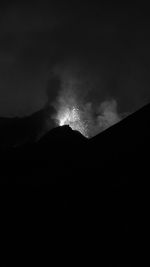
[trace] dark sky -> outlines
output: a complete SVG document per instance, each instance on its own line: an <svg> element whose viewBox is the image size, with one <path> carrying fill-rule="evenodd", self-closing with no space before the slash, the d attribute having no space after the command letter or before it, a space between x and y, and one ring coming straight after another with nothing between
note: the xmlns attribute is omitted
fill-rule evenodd
<svg viewBox="0 0 150 267"><path fill-rule="evenodd" d="M128 5L123 3L119 6L107 1L102 1L97 4L86 2L68 1L49 1L48 4L41 1L21 3L12 1L6 2L0 4L0 116L23 116L34 112L41 109L46 105L47 101L52 102L57 95L60 88L52 88L53 80L61 80L68 77L74 77L79 84L79 90L82 96L88 98L93 102L102 101L108 97L116 98L120 112L131 112L139 108L150 101L150 21L148 12L146 7Z"/></svg>

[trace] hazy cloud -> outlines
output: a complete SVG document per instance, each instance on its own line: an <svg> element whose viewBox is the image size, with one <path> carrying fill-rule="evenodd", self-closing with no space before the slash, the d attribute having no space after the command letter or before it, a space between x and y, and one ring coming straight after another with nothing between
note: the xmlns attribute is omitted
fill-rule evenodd
<svg viewBox="0 0 150 267"><path fill-rule="evenodd" d="M101 6L96 5L71 4L65 2L57 1L47 5L41 2L26 4L11 3L1 9L0 32L0 116L7 116L24 115L35 111L44 107L45 104L54 100L58 93L60 86L56 88L51 81L57 80L61 83L65 82L76 81L76 89L81 97L91 102L96 105L99 103L111 98L117 100L119 112L131 112L150 101L149 79L150 59L149 47L150 43L149 37L149 19L139 6L129 8L120 4L120 6L100 4Z"/></svg>

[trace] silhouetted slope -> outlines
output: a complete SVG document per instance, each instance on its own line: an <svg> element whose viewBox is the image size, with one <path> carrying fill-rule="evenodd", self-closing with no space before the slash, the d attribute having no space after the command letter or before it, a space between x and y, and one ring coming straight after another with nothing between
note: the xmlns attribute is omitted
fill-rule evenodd
<svg viewBox="0 0 150 267"><path fill-rule="evenodd" d="M96 136L91 139L91 142L97 142L97 141L100 137L102 140L103 136L105 136L111 139L110 142L112 141L112 138L114 138L116 134L117 134L119 138L120 133L122 136L122 138L124 134L124 141L128 140L126 141L134 140L134 142L139 142L142 136L148 138L150 131L150 104L149 104L145 106L141 108L141 109L130 115L118 123L109 128L100 134ZM119 139L118 137L118 142L119 141L123 141Z"/></svg>
<svg viewBox="0 0 150 267"><path fill-rule="evenodd" d="M0 118L0 146L6 147L13 146L34 142L40 136L47 131L48 120L50 121L49 126L50 129L54 127L54 124L49 119L50 114L52 113L52 109L48 106L47 106L42 110L38 111L33 114L32 115L20 118L19 117L11 118Z"/></svg>
<svg viewBox="0 0 150 267"><path fill-rule="evenodd" d="M58 146L64 146L65 149L65 145L67 150L69 144L75 146L75 144L81 144L86 142L87 140L82 134L77 131L73 131L68 125L63 125L65 126L58 127L53 129L44 135L36 144L41 147L47 145L53 146L53 145L57 147ZM73 149L72 152L73 154ZM54 148L55 150L55 147Z"/></svg>
<svg viewBox="0 0 150 267"><path fill-rule="evenodd" d="M5 161L9 160L9 164L14 172L17 180L19 176L19 183L21 183L22 176L27 178L27 182L51 183L51 180L59 182L64 181L68 182L79 181L82 183L94 181L100 184L114 186L124 184L128 184L128 181L132 179L137 175L143 172L148 171L147 167L148 161L147 155L150 147L149 143L150 129L150 104L141 109L115 125L89 140L84 137L79 133L73 130L68 126L58 127L53 129L46 134L37 142L33 141L19 147L7 149L1 148L0 152L3 174L5 177ZM10 176L9 175L9 168L6 176L13 182L13 171Z"/></svg>
<svg viewBox="0 0 150 267"><path fill-rule="evenodd" d="M67 204L65 214L65 220L62 214L57 220L56 226L52 227L59 229L60 225L64 219L63 231L67 237L69 245L73 239L82 250L83 244L86 249L90 248L90 251L99 251L98 242L101 241L111 259L117 255L123 262L127 262L130 255L132 242L129 241L132 234L131 228L132 212L139 209L137 192L141 199L141 187L145 184L148 188L148 182L150 174L149 162L150 140L150 104L141 109L110 128L89 140L84 137L79 133L72 130L69 126L57 127L45 134L40 140L28 143L21 146L7 149L4 148L0 150L0 171L1 183L8 183L11 189L4 191L5 197L10 204L16 195L17 197L17 211L20 217L20 210L24 212L25 208L30 212L30 218L36 223L39 217L44 218L44 228L46 221L48 225L53 218L48 219L47 215L51 206L55 210L57 215L65 200ZM31 184L35 189L38 184L37 193L27 194L27 190L25 184ZM14 186L23 185L24 193L18 193ZM146 203L143 204L141 209L145 209ZM35 221L32 214L34 210L35 217ZM137 186L140 190L135 193ZM135 202L133 207L133 198Z"/></svg>
<svg viewBox="0 0 150 267"><path fill-rule="evenodd" d="M1 171L10 183L26 183L37 184L54 183L58 182L63 183L69 181L69 179L71 183L71 175L76 173L81 166L83 166L82 157L86 143L87 143L87 139L78 132L74 131L68 126L64 126L53 129L46 134L38 141L30 143L17 147L4 148L0 150L1 162L2 162ZM9 168L5 167L9 163Z"/></svg>
<svg viewBox="0 0 150 267"><path fill-rule="evenodd" d="M108 183L129 183L134 180L135 180L137 184L140 178L141 181L141 177L147 177L147 173L149 173L148 163L149 159L150 143L150 104L141 109L105 131L89 140L88 149L89 147L90 154L94 155L93 159L92 164L97 172L101 170L103 174L103 181L108 179Z"/></svg>

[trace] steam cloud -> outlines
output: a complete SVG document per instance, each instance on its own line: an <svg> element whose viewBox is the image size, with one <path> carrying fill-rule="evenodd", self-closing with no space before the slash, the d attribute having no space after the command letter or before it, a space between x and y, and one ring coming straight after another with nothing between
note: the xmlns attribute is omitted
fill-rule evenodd
<svg viewBox="0 0 150 267"><path fill-rule="evenodd" d="M67 86L62 88L58 94L57 98L53 105L56 111L56 113L52 116L55 121L56 125L62 126L63 125L68 125L74 130L81 132L86 137L90 138L101 132L120 121L123 117L117 113L117 103L115 99L108 99L96 105L91 102L86 102L84 98L82 99L78 91L72 86L68 84Z"/></svg>

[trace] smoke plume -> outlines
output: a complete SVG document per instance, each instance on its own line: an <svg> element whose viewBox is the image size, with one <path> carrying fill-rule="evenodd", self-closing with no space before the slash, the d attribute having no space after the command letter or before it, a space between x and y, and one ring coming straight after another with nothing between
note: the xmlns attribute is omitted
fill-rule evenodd
<svg viewBox="0 0 150 267"><path fill-rule="evenodd" d="M83 98L82 98L80 93L73 85L73 83L69 83L61 86L63 87L59 92L55 102L54 101L53 106L57 112L53 116L54 122L55 120L56 125L60 126L64 125L68 125L74 130L81 132L85 137L90 138L101 132L120 121L122 117L117 110L117 103L115 99L107 99L103 101L96 105L91 102L87 101Z"/></svg>

